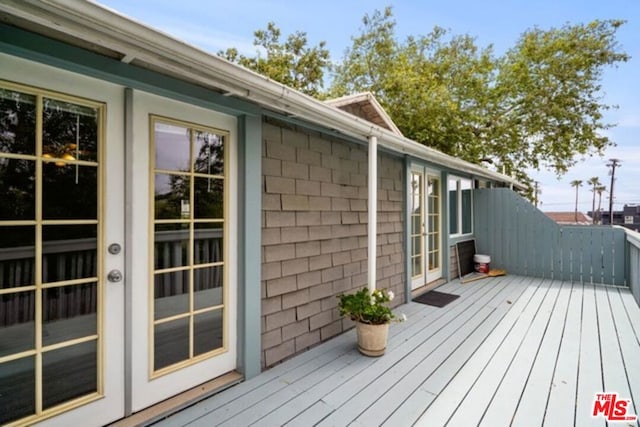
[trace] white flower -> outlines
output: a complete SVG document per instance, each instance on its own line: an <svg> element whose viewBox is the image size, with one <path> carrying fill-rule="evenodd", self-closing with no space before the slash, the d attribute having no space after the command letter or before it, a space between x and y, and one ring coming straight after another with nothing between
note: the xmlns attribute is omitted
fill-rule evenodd
<svg viewBox="0 0 640 427"><path fill-rule="evenodd" d="M400 315L400 321L402 322L407 321L407 318L406 314L402 313Z"/></svg>
<svg viewBox="0 0 640 427"><path fill-rule="evenodd" d="M394 293L392 291L388 291L387 293L390 300L393 300L394 298Z"/></svg>

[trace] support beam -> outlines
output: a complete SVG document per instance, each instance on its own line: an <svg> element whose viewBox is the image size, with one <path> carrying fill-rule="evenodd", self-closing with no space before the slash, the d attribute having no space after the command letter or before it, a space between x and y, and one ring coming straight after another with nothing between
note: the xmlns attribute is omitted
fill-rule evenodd
<svg viewBox="0 0 640 427"><path fill-rule="evenodd" d="M371 135L369 139L368 164L368 287L371 292L376 288L377 250L377 137Z"/></svg>

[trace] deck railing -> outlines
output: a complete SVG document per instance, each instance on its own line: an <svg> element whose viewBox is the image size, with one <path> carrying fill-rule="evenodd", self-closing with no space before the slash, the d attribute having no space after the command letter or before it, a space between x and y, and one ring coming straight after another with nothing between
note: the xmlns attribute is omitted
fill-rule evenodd
<svg viewBox="0 0 640 427"><path fill-rule="evenodd" d="M45 242L42 251L42 282L47 283L83 278L95 278L97 273L96 240L88 238ZM95 312L97 305L97 288L94 281L85 284L65 286L48 291L47 298L48 305L43 306L43 317L48 321L58 320ZM35 250L33 246L0 249L0 288L5 290L27 286L32 286L35 282ZM188 255L189 230L161 231L156 233L154 242L156 261L156 267L161 268L184 265ZM0 327L33 321L35 313L35 295L32 290L0 295ZM193 245L193 258L195 264L207 264L223 261L222 241L223 235L222 229L200 229L195 231ZM156 298L185 293L188 283L182 274L173 275L157 275L155 284ZM223 268L202 268L196 270L196 279L194 285L194 292L222 286Z"/></svg>
<svg viewBox="0 0 640 427"><path fill-rule="evenodd" d="M508 189L481 189L474 191L474 229L477 251L491 256L491 267L505 268L510 273L546 278L623 286L629 286L629 275L628 266L629 252L624 228L607 226L593 226L559 225L516 193Z"/></svg>
<svg viewBox="0 0 640 427"><path fill-rule="evenodd" d="M629 278L628 283L632 293L640 306L640 233L635 232L625 229L627 240L629 256Z"/></svg>

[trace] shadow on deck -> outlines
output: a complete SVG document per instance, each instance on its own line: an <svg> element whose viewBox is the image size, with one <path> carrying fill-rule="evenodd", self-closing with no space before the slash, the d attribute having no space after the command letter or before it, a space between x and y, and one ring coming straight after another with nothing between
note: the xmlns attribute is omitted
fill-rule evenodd
<svg viewBox="0 0 640 427"><path fill-rule="evenodd" d="M575 426L605 425L604 417L592 418L595 393L617 392L621 398L630 399L629 414L638 414L640 402L640 310L628 289L517 276L506 276L478 281L463 285L455 280L437 290L460 294L459 298L442 309L410 302L395 310L409 316L408 322L392 325L387 353L382 358L368 358L357 353L353 330L283 363L252 379L207 399L160 422L161 426L264 425L348 425L507 426ZM640 426L637 421L620 425Z"/></svg>

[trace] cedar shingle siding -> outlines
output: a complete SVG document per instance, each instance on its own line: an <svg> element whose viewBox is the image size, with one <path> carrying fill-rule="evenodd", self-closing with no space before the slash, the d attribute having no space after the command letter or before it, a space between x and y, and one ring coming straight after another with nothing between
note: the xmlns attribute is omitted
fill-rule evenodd
<svg viewBox="0 0 640 427"><path fill-rule="evenodd" d="M339 317L336 296L367 285L367 147L343 141L326 139L319 134L271 121L263 124L262 294L262 367L269 367L320 342L328 339L352 327L352 323ZM403 192L403 161L380 153L378 165L378 288L391 289L396 294L395 305L401 304L404 297L404 266L402 220Z"/></svg>

